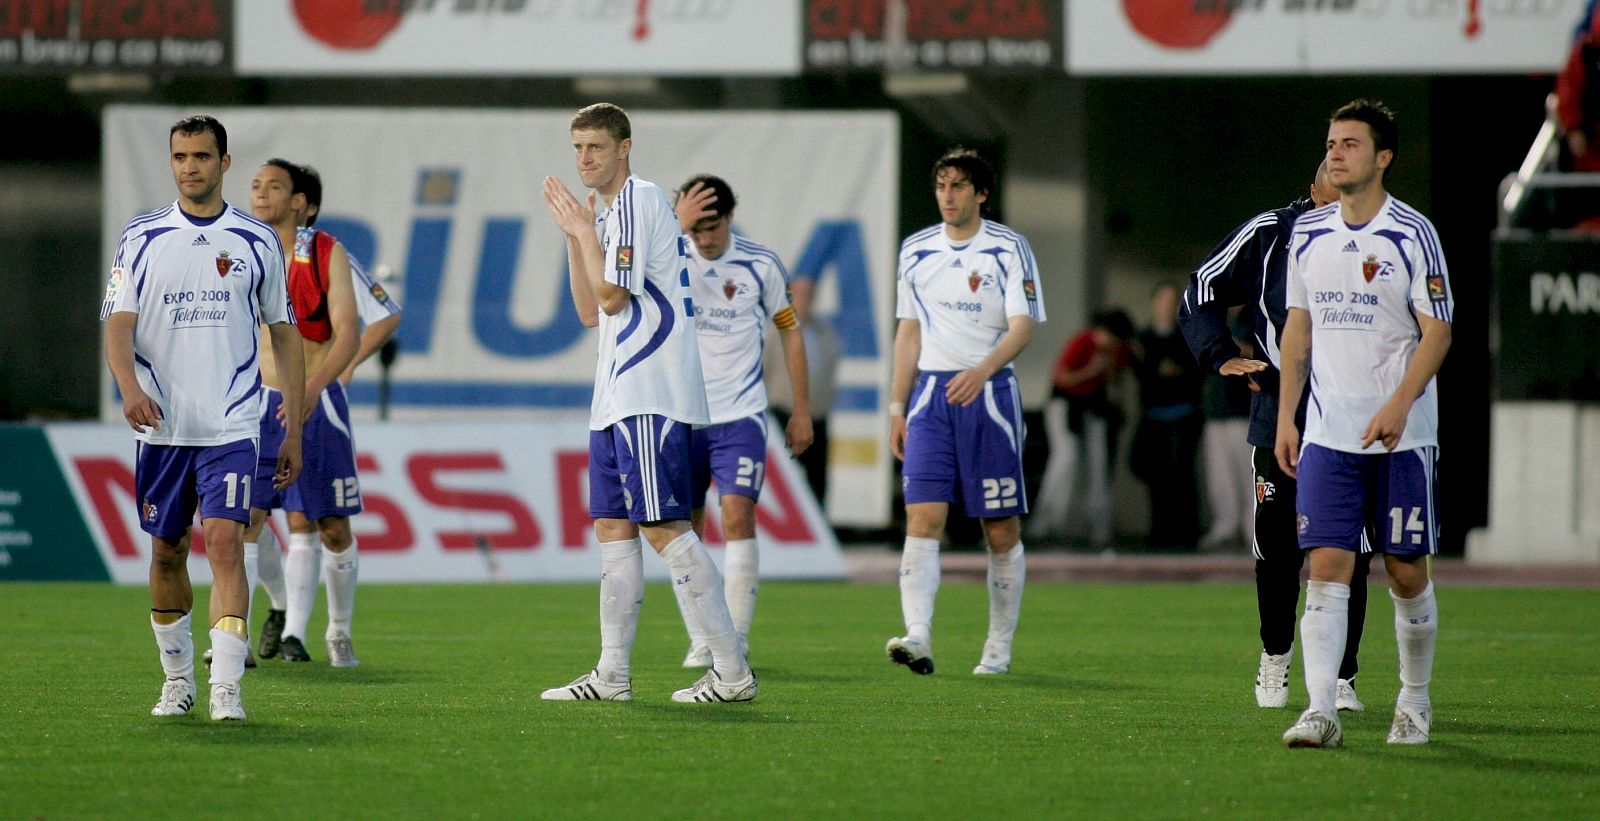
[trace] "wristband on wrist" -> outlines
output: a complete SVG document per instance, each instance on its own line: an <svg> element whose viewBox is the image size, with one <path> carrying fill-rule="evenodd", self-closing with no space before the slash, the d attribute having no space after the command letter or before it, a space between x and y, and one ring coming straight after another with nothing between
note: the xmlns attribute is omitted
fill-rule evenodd
<svg viewBox="0 0 1600 821"><path fill-rule="evenodd" d="M892 416L904 416L906 408L904 402L890 402L888 407L889 415Z"/></svg>

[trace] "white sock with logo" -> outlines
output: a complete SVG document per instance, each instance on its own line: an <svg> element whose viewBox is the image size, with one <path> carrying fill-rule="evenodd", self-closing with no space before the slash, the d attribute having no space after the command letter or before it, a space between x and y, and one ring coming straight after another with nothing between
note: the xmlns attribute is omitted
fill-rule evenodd
<svg viewBox="0 0 1600 821"><path fill-rule="evenodd" d="M1425 708L1430 706L1429 686L1434 658L1438 624L1438 610L1432 582L1416 598L1406 599L1390 593L1395 609L1395 624L1399 657L1399 675L1402 685L1397 701L1402 704Z"/></svg>
<svg viewBox="0 0 1600 821"><path fill-rule="evenodd" d="M930 538L907 536L905 540L900 571L900 585L903 614L908 637L931 641L931 624L933 619L935 600L940 583L939 540Z"/></svg>
<svg viewBox="0 0 1600 821"><path fill-rule="evenodd" d="M318 533L291 533L288 540L289 548L285 561L287 592L286 624L282 635L296 637L304 642L317 588L320 562Z"/></svg>
<svg viewBox="0 0 1600 821"><path fill-rule="evenodd" d="M210 684L214 686L220 684L238 684L244 673L245 660L248 653L248 642L232 634L213 627L209 632L212 650L212 664L210 670Z"/></svg>
<svg viewBox="0 0 1600 821"><path fill-rule="evenodd" d="M1300 622L1301 648L1310 708L1328 716L1336 716L1336 684L1339 666L1344 654L1348 632L1349 585L1332 582L1309 581L1307 585L1305 608Z"/></svg>
<svg viewBox="0 0 1600 821"><path fill-rule="evenodd" d="M600 543L602 570L600 581L600 608L601 654L596 669L603 680L626 683L631 677L631 649L634 642L644 591L640 538L635 537L627 540Z"/></svg>
<svg viewBox="0 0 1600 821"><path fill-rule="evenodd" d="M989 629L982 662L994 667L1009 666L1011 647L1020 612L1026 573L1026 563L1023 543L1019 542L1006 553L989 552L987 580L989 596Z"/></svg>
<svg viewBox="0 0 1600 821"><path fill-rule="evenodd" d="M287 595L282 554L276 535L272 530L270 522L265 524L258 535L256 543L259 547L258 556L258 564L260 583L265 589L269 597L271 610L287 610Z"/></svg>
<svg viewBox="0 0 1600 821"><path fill-rule="evenodd" d="M161 663L166 677L170 679L183 678L194 681L194 646L191 628L191 614L186 613L177 621L171 624L161 624L155 621L152 613L151 624L161 655Z"/></svg>
<svg viewBox="0 0 1600 821"><path fill-rule="evenodd" d="M759 558L756 538L728 540L725 550L724 573L724 590L729 613L736 631L747 639L752 625L759 584Z"/></svg>
<svg viewBox="0 0 1600 821"><path fill-rule="evenodd" d="M679 599L680 608L685 615L691 638L709 648L713 657L713 669L724 682L743 681L750 672L742 651L742 642L732 622L719 572L693 530L688 530L672 540L660 553L669 570L675 594Z"/></svg>
<svg viewBox="0 0 1600 821"><path fill-rule="evenodd" d="M327 593L329 620L325 635L330 639L336 636L352 636L352 622L359 566L359 555L356 541L353 536L349 546L344 552L336 553L324 546L322 552L322 569Z"/></svg>

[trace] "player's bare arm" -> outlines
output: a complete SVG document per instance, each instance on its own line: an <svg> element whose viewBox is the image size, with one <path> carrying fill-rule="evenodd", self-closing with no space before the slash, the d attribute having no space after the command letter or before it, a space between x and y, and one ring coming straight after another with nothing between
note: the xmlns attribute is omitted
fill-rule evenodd
<svg viewBox="0 0 1600 821"><path fill-rule="evenodd" d="M917 362L920 356L920 323L913 319L901 319L898 324L894 341L894 347L890 399L890 440L891 450L896 459L904 460L904 445L907 431L906 408L917 371Z"/></svg>
<svg viewBox="0 0 1600 821"><path fill-rule="evenodd" d="M583 280L589 294L599 310L611 316L619 313L629 302L629 291L607 281L604 276L604 253L594 232L596 195L591 191L585 202L581 202L558 180L549 176L544 181L543 197L557 225L568 237L569 258L575 278L581 266ZM574 298L581 315L584 307L575 282ZM590 312L588 319L598 322L598 318Z"/></svg>
<svg viewBox="0 0 1600 821"><path fill-rule="evenodd" d="M302 423L308 418L318 398L327 387L353 365L360 346L360 325L353 287L353 280L348 254L342 243L335 243L329 258L327 301L332 336L328 342L316 346L314 353L308 340L306 362L314 370L306 375L304 394L307 400L302 407Z"/></svg>
<svg viewBox="0 0 1600 821"><path fill-rule="evenodd" d="M799 457L810 447L814 440L814 435L809 397L809 376L802 330L790 314L788 328L780 328L779 338L782 345L787 374L791 384L793 399L792 413L786 427L785 442L792 456Z"/></svg>
<svg viewBox="0 0 1600 821"><path fill-rule="evenodd" d="M105 348L109 367L123 397L124 418L136 432L143 433L148 429L159 428L162 415L159 405L143 391L136 378L134 354L134 332L138 314L130 312L114 312L107 318L104 330Z"/></svg>
<svg viewBox="0 0 1600 821"><path fill-rule="evenodd" d="M355 358L340 376L341 382L346 385L350 383L357 368L374 355L395 335L400 321L401 313L395 313L367 326L360 336L360 343Z"/></svg>
<svg viewBox="0 0 1600 821"><path fill-rule="evenodd" d="M298 477L302 465L301 454L301 423L305 397L303 393L305 382L302 337L295 326L285 322L268 325L271 347L282 384L284 415L286 434L280 447L277 466L274 476L274 487L285 491Z"/></svg>
<svg viewBox="0 0 1600 821"><path fill-rule="evenodd" d="M1414 311L1422 331L1421 338L1399 386L1380 410L1369 422L1362 439L1363 448L1369 447L1375 442L1381 441L1386 450L1394 450L1403 434L1411 408L1438 372L1452 342L1452 328L1450 323L1426 314Z"/></svg>
<svg viewBox="0 0 1600 821"><path fill-rule="evenodd" d="M697 183L675 200L674 209L682 232L689 233L697 222L707 218L717 216L717 212L710 207L718 201L714 190L702 183Z"/></svg>
<svg viewBox="0 0 1600 821"><path fill-rule="evenodd" d="M1008 316L1008 329L987 356L977 365L959 373L947 383L946 398L949 403L964 407L969 406L982 394L984 386L992 376L1012 361L1030 343L1037 323L1032 317L1024 315Z"/></svg>
<svg viewBox="0 0 1600 821"><path fill-rule="evenodd" d="M1300 435L1295 423L1295 415L1308 378L1312 337L1309 311L1291 307L1288 311L1280 346L1281 369L1280 398L1275 453L1280 468L1290 477L1296 476L1300 446Z"/></svg>

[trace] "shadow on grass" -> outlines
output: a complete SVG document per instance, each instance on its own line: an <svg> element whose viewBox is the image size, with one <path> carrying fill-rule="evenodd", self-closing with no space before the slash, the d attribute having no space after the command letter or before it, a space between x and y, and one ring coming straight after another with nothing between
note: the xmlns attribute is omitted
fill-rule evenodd
<svg viewBox="0 0 1600 821"><path fill-rule="evenodd" d="M1460 772L1465 769L1496 773L1536 774L1557 776L1600 777L1600 764L1585 762L1558 761L1527 756L1508 756L1489 753L1469 745L1447 741L1433 740L1423 748L1409 748L1381 743L1346 749L1363 757L1384 763L1396 763L1404 761L1407 769L1428 765L1445 768L1452 772Z"/></svg>
<svg viewBox="0 0 1600 821"><path fill-rule="evenodd" d="M357 736L358 732L330 732L328 727L296 725L281 717L250 718L243 722L225 721L213 721L207 716L205 704L197 704L195 714L156 722L147 728L148 732L162 743L180 743L234 746L243 743L254 745L272 745L323 748Z"/></svg>

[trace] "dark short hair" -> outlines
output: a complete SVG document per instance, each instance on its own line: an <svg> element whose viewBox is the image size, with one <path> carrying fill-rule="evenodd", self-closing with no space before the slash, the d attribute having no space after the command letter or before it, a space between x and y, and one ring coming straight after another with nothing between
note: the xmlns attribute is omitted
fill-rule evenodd
<svg viewBox="0 0 1600 821"><path fill-rule="evenodd" d="M1091 321L1091 325L1104 329L1118 339L1125 341L1132 339L1135 333L1132 321L1126 313L1118 309L1108 309L1095 313Z"/></svg>
<svg viewBox="0 0 1600 821"><path fill-rule="evenodd" d="M290 194L304 194L308 205L320 208L322 197L322 185L320 176L313 167L294 163L282 158L275 157L264 162L262 166L270 166L284 170L290 178ZM314 224L315 216L308 216L307 226Z"/></svg>
<svg viewBox="0 0 1600 821"><path fill-rule="evenodd" d="M714 193L716 200L709 206L716 217L725 217L735 209L736 201L733 191L727 182L721 178L714 175L702 173L691 177L679 188L680 195L685 194L697 185L703 185Z"/></svg>
<svg viewBox="0 0 1600 821"><path fill-rule="evenodd" d="M590 105L579 110L572 118L569 124L569 131L586 130L604 130L619 142L631 138L631 124L628 114L621 107L611 103L602 102Z"/></svg>
<svg viewBox="0 0 1600 821"><path fill-rule="evenodd" d="M972 184L976 192L991 195L995 181L995 174L991 166L974 150L959 145L950 149L936 161L932 169L931 180L936 185L942 172L949 168L962 172Z"/></svg>
<svg viewBox="0 0 1600 821"><path fill-rule="evenodd" d="M1392 152L1389 168L1393 168L1399 154L1399 131L1394 112L1380 101L1370 101L1364 98L1351 101L1335 110L1330 118L1330 122L1351 121L1363 122L1369 126L1374 138L1374 152L1388 150Z"/></svg>
<svg viewBox="0 0 1600 821"><path fill-rule="evenodd" d="M169 145L172 136L179 133L189 136L193 136L204 133L211 133L215 139L219 156L228 154L228 141L226 129L217 119L208 115L195 115L181 119L172 125L169 131Z"/></svg>

